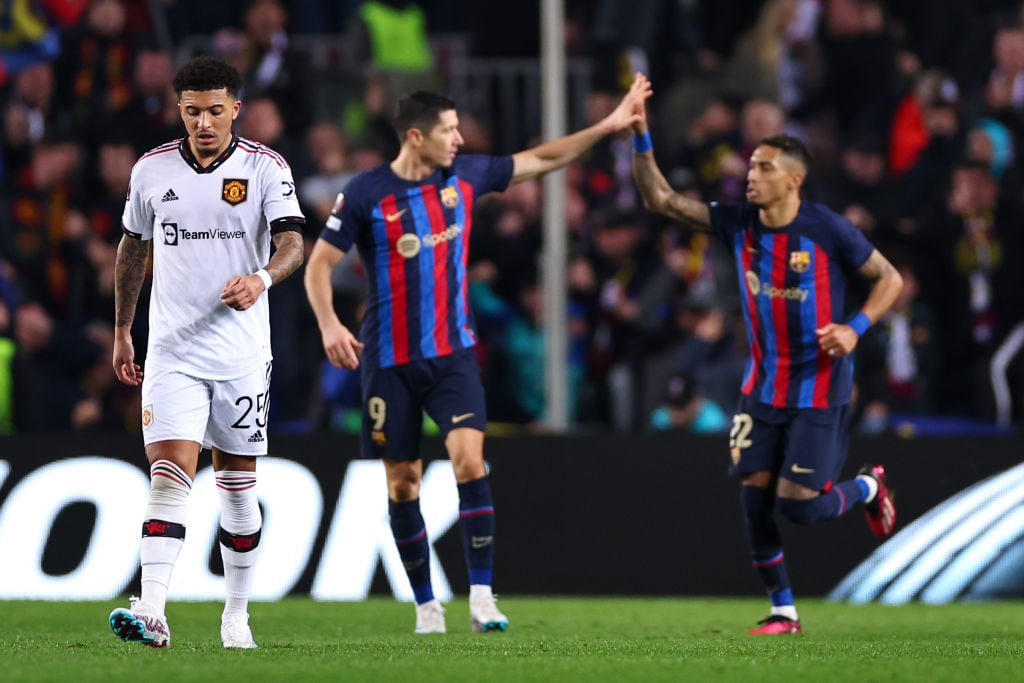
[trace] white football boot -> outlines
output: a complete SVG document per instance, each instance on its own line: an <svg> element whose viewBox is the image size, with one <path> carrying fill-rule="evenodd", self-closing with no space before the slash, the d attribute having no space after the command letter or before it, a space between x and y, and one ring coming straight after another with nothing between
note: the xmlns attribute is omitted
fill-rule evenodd
<svg viewBox="0 0 1024 683"><path fill-rule="evenodd" d="M490 586L484 585L470 585L470 592L469 607L472 627L475 632L482 633L507 630L509 623L508 618L497 609L495 597Z"/></svg>
<svg viewBox="0 0 1024 683"><path fill-rule="evenodd" d="M158 614L149 604L142 602L139 598L132 596L130 600L130 605L129 609L121 608L114 609L109 616L109 623L114 633L123 640L127 642L140 642L152 647L170 647L170 632L165 616Z"/></svg>
<svg viewBox="0 0 1024 683"><path fill-rule="evenodd" d="M445 613L445 609L437 599L434 599L425 603L416 606L416 624L415 633L418 634L446 633Z"/></svg>

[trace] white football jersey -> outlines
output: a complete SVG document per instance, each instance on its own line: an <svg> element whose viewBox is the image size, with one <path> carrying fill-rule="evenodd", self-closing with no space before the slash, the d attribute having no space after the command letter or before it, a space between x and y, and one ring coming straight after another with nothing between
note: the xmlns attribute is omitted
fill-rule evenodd
<svg viewBox="0 0 1024 683"><path fill-rule="evenodd" d="M271 251L270 222L291 217L303 221L290 168L282 156L264 145L234 135L229 148L206 169L198 165L184 140L169 142L146 153L135 163L122 221L124 230L133 237L153 241L153 274L149 343L146 361L207 379L229 379L251 372L252 368L271 359L268 297L263 295L246 311L236 311L221 302L220 295L227 282L236 275L248 275L267 265Z"/></svg>

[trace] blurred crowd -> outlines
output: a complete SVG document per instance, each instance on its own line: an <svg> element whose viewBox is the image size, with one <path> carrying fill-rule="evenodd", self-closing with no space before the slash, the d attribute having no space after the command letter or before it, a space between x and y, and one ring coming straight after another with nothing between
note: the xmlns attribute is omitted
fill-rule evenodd
<svg viewBox="0 0 1024 683"><path fill-rule="evenodd" d="M1024 420L1024 353L1015 353L1024 333L1024 146L1024 5L1018 0L565 0L568 54L588 65L589 87L583 100L571 103L586 124L608 113L636 69L651 75L656 91L650 107L655 153L674 187L702 200L742 200L749 153L762 137L786 131L807 140L814 158L805 196L845 214L898 266L906 285L893 310L864 336L858 348L855 430L881 434L908 418L949 418L980 426ZM12 0L0 8L0 82L3 111L0 210L0 432L136 429L140 423L138 390L117 384L110 366L113 316L113 267L130 171L140 153L183 134L170 81L191 44L231 61L245 79L236 133L272 146L290 161L308 220L307 244L314 242L338 192L356 172L390 159L398 149L388 113L406 89L427 86L475 101L446 80L454 60L536 59L540 36L538 3L254 0L238 4L189 0ZM644 212L631 177L632 139L607 139L567 172L570 414L576 429L726 431L747 355L736 273L721 244ZM471 301L480 333L479 353L494 429L544 429L544 347L540 264L543 194L540 182L524 182L479 202L471 241ZM299 273L269 291L275 352L270 419L275 432L355 429L359 412L359 376L327 366ZM496 117L521 116L523 112L462 110L463 152L514 153L537 139L498 149ZM357 257L335 272L336 301L345 322L358 325L366 283ZM345 46L340 62L312 59L306 44L327 39ZM143 292L135 328L135 348L144 361L148 291ZM441 54L440 37L461 35L466 54ZM342 97L328 97L324 83L350 83ZM851 307L866 295L854 286Z"/></svg>

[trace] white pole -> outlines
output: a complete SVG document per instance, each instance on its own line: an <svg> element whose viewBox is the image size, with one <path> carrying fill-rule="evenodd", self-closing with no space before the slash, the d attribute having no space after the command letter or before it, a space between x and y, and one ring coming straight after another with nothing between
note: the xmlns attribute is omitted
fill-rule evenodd
<svg viewBox="0 0 1024 683"><path fill-rule="evenodd" d="M544 226L542 272L545 342L545 382L547 415L546 424L553 431L564 432L569 428L568 409L566 263L567 246L566 209L566 174L564 170L546 175L543 179L544 204L543 219ZM566 135L566 63L564 43L564 0L541 0L541 66L542 134L545 141Z"/></svg>

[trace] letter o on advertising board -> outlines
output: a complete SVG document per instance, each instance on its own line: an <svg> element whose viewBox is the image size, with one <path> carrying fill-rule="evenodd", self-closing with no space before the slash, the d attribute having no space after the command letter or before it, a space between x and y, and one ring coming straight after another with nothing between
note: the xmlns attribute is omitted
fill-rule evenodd
<svg viewBox="0 0 1024 683"><path fill-rule="evenodd" d="M10 492L0 509L0 547L3 559L0 563L0 598L55 600L59 599L104 600L121 594L137 570L139 530L149 488L148 477L138 468L119 460L88 456L57 461L39 468L22 479ZM96 520L83 558L75 569L63 576L48 575L42 571L42 558L56 518L66 506L81 502L91 503L97 508Z"/></svg>

